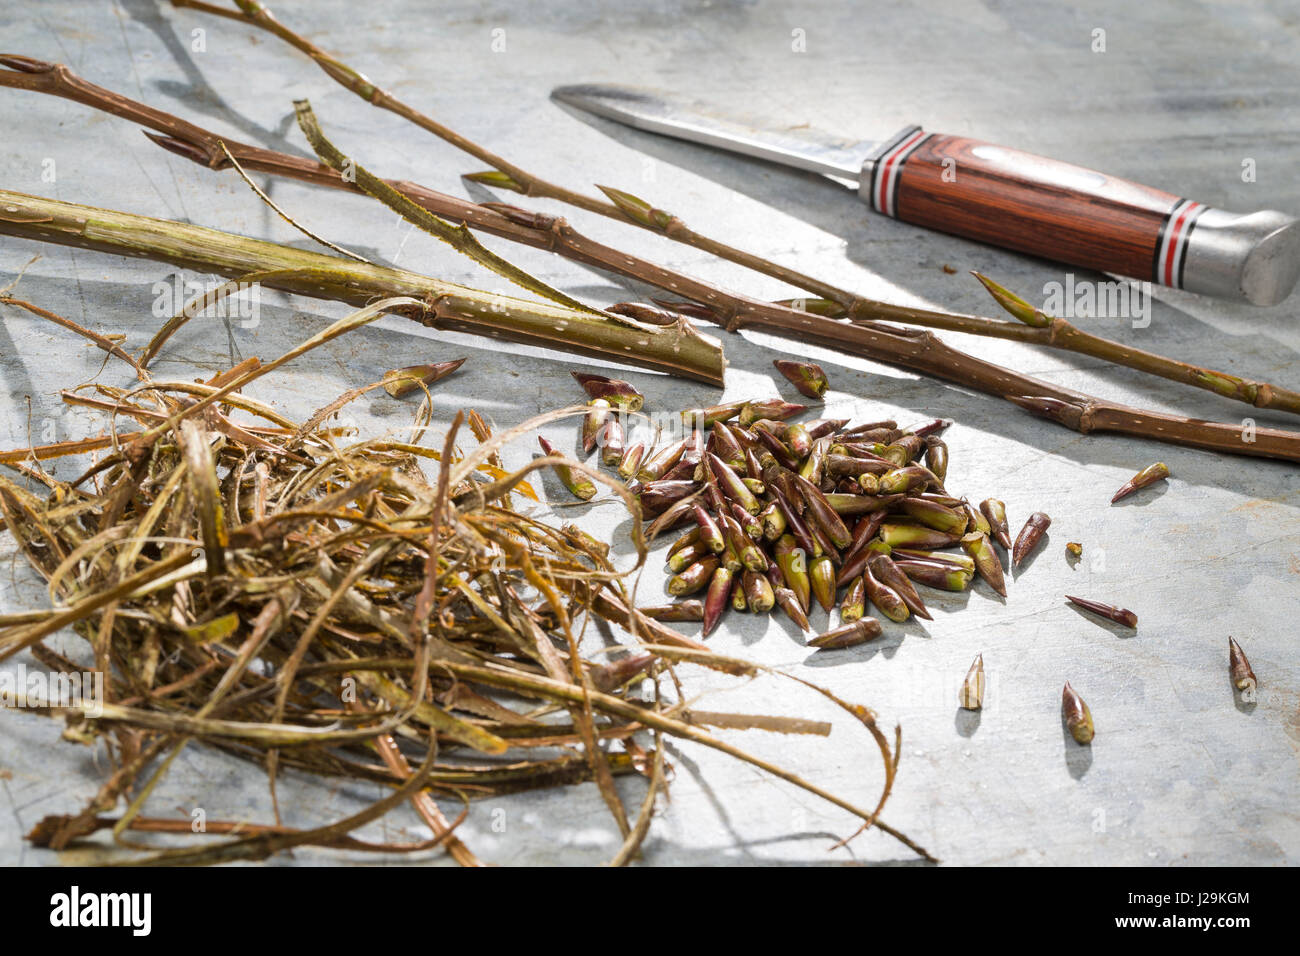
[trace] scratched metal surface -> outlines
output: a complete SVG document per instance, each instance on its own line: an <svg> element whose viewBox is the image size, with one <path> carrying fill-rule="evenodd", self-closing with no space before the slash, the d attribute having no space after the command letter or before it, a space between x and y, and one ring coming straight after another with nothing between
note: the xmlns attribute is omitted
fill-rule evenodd
<svg viewBox="0 0 1300 956"><path fill-rule="evenodd" d="M1300 617L1300 509L1296 467L1061 431L992 399L869 363L763 338L726 336L729 398L773 393L772 357L789 353L818 359L833 379L829 409L863 418L952 416L950 487L975 498L1003 496L1016 525L1038 508L1055 519L1047 544L1000 602L985 589L934 600L934 623L889 627L879 642L814 659L783 620L730 616L711 644L817 680L904 727L903 764L885 817L952 864L1295 864L1300 858L1296 622ZM1068 158L1227 208L1299 210L1300 26L1290 3L1103 2L1088 14L1020 2L903 4L710 2L365 4L282 0L280 15L404 97L524 165L561 182L622 184L735 243L874 296L971 312L989 305L965 269L981 269L1034 298L1062 269L869 215L832 182L585 119L548 102L547 91L561 82L610 81L695 89L717 102L870 138L912 121ZM250 142L300 152L290 101L308 95L335 141L381 172L459 192L478 163L344 93L303 58L244 27L144 0L99 3L11 0L0 12L4 50L66 62L90 79ZM0 166L6 187L302 243L231 174L216 175L156 150L132 126L63 101L0 91ZM879 833L826 852L853 825L847 815L708 750L673 746L674 790L645 847L647 864L909 862L911 854ZM251 392L294 415L395 365L465 354L470 362L435 392L440 418L470 404L505 426L575 396L566 358L417 330L395 319L317 351ZM1149 328L1110 318L1089 324L1134 345L1293 386L1300 384L1298 300L1264 311L1159 291ZM40 865L89 857L29 849L20 836L45 813L76 810L108 773L102 753L59 742L59 726L29 714L4 713L0 741L0 862ZM92 426L61 409L56 388L74 381L126 379L72 336L9 309L0 314L0 445L79 436ZM591 786L477 803L462 833L483 858L502 863L600 862L615 850L618 835ZM174 275L164 266L48 247L22 280L20 294L139 347L155 328L153 283ZM368 255L463 282L501 285L366 200L276 181L270 193L311 227ZM155 367L175 376L208 375L243 356L274 356L345 310L333 305L267 294L257 328L196 321L175 339ZM964 348L1047 379L1138 404L1239 421L1251 409L1076 357L949 335ZM191 747L149 802L152 813L267 820L266 779L256 768ZM826 741L732 733L732 739L858 801L873 799L881 774L866 737L841 722ZM793 291L649 235L564 210L590 233L717 282L775 298ZM723 692L726 681L695 677L688 687L712 708L829 716L806 692L768 680ZM286 823L333 820L376 796L373 788L289 777L280 785ZM487 238L543 278L600 304L634 295L612 278ZM1091 703L1099 734L1089 750L1068 741L1059 718L1059 687L1068 678ZM1123 635L1063 606L1065 590L1104 597L1141 615L1138 633ZM717 390L633 372L652 409L716 402ZM1256 707L1235 703L1225 668L1227 635L1243 642L1263 685ZM2 539L4 610L41 606L43 591ZM979 719L958 714L955 691L975 652L983 652L991 685ZM1159 458L1175 475L1167 485L1110 508L1108 495L1134 470ZM401 427L412 408L382 396L358 407L355 421L365 433ZM366 832L372 838L414 838L420 827L404 810ZM581 519L603 534L622 530L618 507L590 505ZM12 275L37 249L1 240L0 271ZM301 851L276 863L352 860L340 854ZM1066 540L1083 541L1086 558L1072 569L1062 551ZM659 567L646 573L642 593L659 593ZM1256 182L1242 181L1242 160L1255 160ZM641 800L643 784L623 783L628 802ZM1091 50L1096 28L1106 30L1106 52Z"/></svg>

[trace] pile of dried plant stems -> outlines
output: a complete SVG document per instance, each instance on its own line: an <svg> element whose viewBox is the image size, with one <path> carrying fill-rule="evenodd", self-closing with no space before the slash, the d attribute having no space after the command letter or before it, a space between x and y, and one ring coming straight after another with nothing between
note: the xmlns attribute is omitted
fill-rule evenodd
<svg viewBox="0 0 1300 956"><path fill-rule="evenodd" d="M1300 436L1270 427L1247 432L1237 423L1217 423L1138 409L1046 383L964 354L923 330L887 324L884 320L995 336L1073 350L1202 388L1257 407L1300 413L1300 393L1149 353L1103 339L1031 309L1014 309L993 282L985 283L1021 323L934 312L867 300L698 234L676 218L618 190L605 190L616 202L604 203L538 179L398 100L272 18L262 3L238 2L241 12L176 0L175 4L240 19L267 29L310 55L330 76L374 104L391 110L495 167L495 172L470 177L529 195L556 199L657 231L805 289L823 300L792 300L804 308L752 299L626 254L581 235L562 219L497 203L475 204L403 181L386 185L428 212L648 283L687 299L680 310L717 322L732 331L749 327L867 357L1004 397L1029 411L1085 434L1108 431L1231 453L1300 461ZM165 148L217 170L232 165L336 187L369 191L324 164L256 147L225 141L199 127L89 83L59 65L10 54L0 58L0 85L59 95L140 123L162 135L150 136ZM30 234L0 219L0 230Z"/></svg>
<svg viewBox="0 0 1300 956"><path fill-rule="evenodd" d="M43 644L47 637L69 627L88 642L94 667L108 678L101 710L65 702L20 702L67 721L66 739L107 742L117 769L81 813L42 819L29 838L58 849L107 828L137 863L210 863L256 858L301 844L368 852L413 852L443 846L463 865L479 862L449 822L438 803L586 781L596 782L625 839L613 862L625 863L636 855L666 782L662 738L676 737L719 750L830 801L930 858L927 852L878 819L898 769L899 745L880 730L871 711L790 676L848 713L868 731L881 755L884 779L876 805L866 810L707 732L706 725L825 736L831 725L804 719L691 711L675 670L685 664L752 679L760 667L716 654L638 611L626 579L646 558L638 503L620 484L577 462L549 454L512 473L501 468L503 445L579 408L542 415L496 436L475 412L457 414L439 448L428 447L430 404L423 401L408 435L346 442L327 421L384 380L347 392L298 424L242 392L245 385L386 312L420 307L419 299L384 299L346 317L274 361L250 360L205 382L164 382L109 340L34 306L28 310L84 335L134 368L139 384L63 393L66 402L112 412L113 430L95 439L5 453L0 459L47 489L43 496L0 476L0 514L32 566L47 580L53 607L0 617L0 661L27 649L57 672L76 672L80 665ZM149 795L191 740L262 764L270 775L274 822L207 821L206 835L191 834L189 822L144 815ZM532 513L531 472L558 464L611 487L631 511L638 560L632 570L616 570L605 544ZM389 784L392 793L345 819L305 829L282 825L274 797L278 768ZM409 800L433 834L415 843L367 843L351 833ZM95 449L106 452L74 479L56 480L38 462ZM649 787L637 815L628 815L613 780L628 773L645 776ZM579 647L597 618L625 632L629 646ZM138 833L184 834L191 844L161 849ZM465 419L479 444L463 454L456 445Z"/></svg>

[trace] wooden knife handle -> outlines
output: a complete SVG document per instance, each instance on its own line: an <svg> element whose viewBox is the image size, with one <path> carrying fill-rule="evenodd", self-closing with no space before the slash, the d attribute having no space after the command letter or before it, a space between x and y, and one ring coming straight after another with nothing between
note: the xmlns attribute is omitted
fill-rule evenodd
<svg viewBox="0 0 1300 956"><path fill-rule="evenodd" d="M869 160L861 184L875 210L907 222L1076 266L1182 287L1189 239L1207 206L1149 187L1029 153L963 137L929 133L913 126L886 144Z"/></svg>

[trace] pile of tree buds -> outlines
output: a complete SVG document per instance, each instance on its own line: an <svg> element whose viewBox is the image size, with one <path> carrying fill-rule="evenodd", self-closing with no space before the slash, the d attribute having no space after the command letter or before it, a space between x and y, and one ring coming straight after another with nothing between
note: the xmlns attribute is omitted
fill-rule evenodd
<svg viewBox="0 0 1300 956"><path fill-rule="evenodd" d="M763 613L778 607L806 632L816 605L828 613L839 607L839 624L809 641L823 649L850 647L881 636L881 622L867 613L872 605L889 621L931 617L918 587L962 592L977 575L999 594L1006 594L1002 561L995 549L1013 550L1003 502L990 498L977 505L948 491L948 448L940 436L951 423L943 418L905 429L890 419L858 424L831 418L794 422L808 407L777 399L734 402L680 413L684 436L650 449L641 443L625 445L622 411L639 411L644 397L628 382L574 372L590 397L590 411L583 424L583 445L589 453L599 446L603 463L618 470L639 499L653 536L670 529L683 530L668 550L669 594L683 599L702 593L702 599L647 610L674 620L700 620L707 636L729 610ZM1049 520L1039 512L1016 541L1016 557L1022 562L1040 541Z"/></svg>

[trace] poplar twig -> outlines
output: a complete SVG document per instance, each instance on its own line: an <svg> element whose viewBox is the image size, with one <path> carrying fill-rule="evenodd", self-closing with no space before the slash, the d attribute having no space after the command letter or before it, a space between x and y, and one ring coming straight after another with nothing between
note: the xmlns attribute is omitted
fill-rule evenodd
<svg viewBox="0 0 1300 956"><path fill-rule="evenodd" d="M1255 407L1300 414L1300 392L1271 384L1241 378L1232 374L1169 358L1084 331L1062 318L1049 315L980 273L972 272L998 303L1020 322L1015 323L972 315L945 313L856 299L844 304L830 300L804 301L804 308L832 317L846 317L858 322L871 322L886 319L924 327L992 337L1075 352L1174 381L1195 386Z"/></svg>
<svg viewBox="0 0 1300 956"><path fill-rule="evenodd" d="M1215 423L1131 408L1025 376L954 350L927 331L895 327L879 320L848 322L744 296L606 246L581 234L563 219L502 204L476 204L407 182L391 182L394 187L426 209L514 241L551 250L573 260L632 277L703 305L691 313L720 323L732 330L748 326L927 374L1005 398L1028 410L1079 432L1108 431L1230 453L1295 460L1300 453L1300 435L1261 427L1250 442L1236 423ZM8 55L0 61L20 73L0 72L0 84L62 96L140 123L157 132L149 137L170 151L216 170L230 165L215 135L200 127L84 81L62 65ZM331 169L309 160L226 140L225 144L246 168L337 188L356 189ZM880 303L880 317L915 323L918 316L933 316L940 322L964 317ZM985 319L987 323L1020 332L1013 324Z"/></svg>
<svg viewBox="0 0 1300 956"><path fill-rule="evenodd" d="M489 293L400 270L357 262L196 226L40 198L0 189L0 234L147 258L238 279L254 275L262 285L312 297L340 301L359 306L381 298L409 297L419 301L419 307L400 307L395 311L427 325L580 353L721 385L725 363L717 340L700 334L685 320L670 326L650 326L621 318Z"/></svg>

